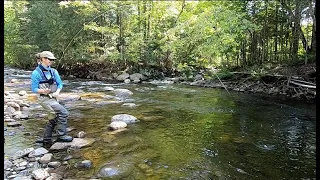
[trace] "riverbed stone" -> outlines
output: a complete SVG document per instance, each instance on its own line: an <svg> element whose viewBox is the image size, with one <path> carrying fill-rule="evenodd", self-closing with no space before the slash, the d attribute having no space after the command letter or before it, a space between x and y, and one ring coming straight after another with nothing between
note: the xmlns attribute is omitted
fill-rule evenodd
<svg viewBox="0 0 320 180"><path fill-rule="evenodd" d="M15 83L19 82L19 80L14 78L9 81L11 83Z"/></svg>
<svg viewBox="0 0 320 180"><path fill-rule="evenodd" d="M115 130L122 129L127 127L127 123L123 121L114 121L110 123L110 128L111 130Z"/></svg>
<svg viewBox="0 0 320 180"><path fill-rule="evenodd" d="M135 82L140 82L140 80L146 80L147 79L143 74L137 73L132 74L130 75L130 79Z"/></svg>
<svg viewBox="0 0 320 180"><path fill-rule="evenodd" d="M77 101L81 99L80 95L76 94L66 93L63 93L59 94L59 98L58 96L59 101L68 102Z"/></svg>
<svg viewBox="0 0 320 180"><path fill-rule="evenodd" d="M136 107L136 104L134 103L125 103L120 106L124 107L128 107L131 108Z"/></svg>
<svg viewBox="0 0 320 180"><path fill-rule="evenodd" d="M21 90L21 92L20 90L18 94L21 96L23 96L27 94L28 93L24 90Z"/></svg>
<svg viewBox="0 0 320 180"><path fill-rule="evenodd" d="M39 160L38 159L39 163L44 164L48 164L51 160L53 156L53 154L51 153L46 153L48 154L44 154Z"/></svg>
<svg viewBox="0 0 320 180"><path fill-rule="evenodd" d="M22 114L15 116L15 118L23 120L25 120L29 119L29 115L27 114Z"/></svg>
<svg viewBox="0 0 320 180"><path fill-rule="evenodd" d="M6 108L4 112L7 112L5 113L10 115L16 111L13 107L10 106Z"/></svg>
<svg viewBox="0 0 320 180"><path fill-rule="evenodd" d="M13 163L11 161L7 160L5 160L4 163L4 170L5 170L12 167L13 165Z"/></svg>
<svg viewBox="0 0 320 180"><path fill-rule="evenodd" d="M115 162L111 162L104 166L100 169L97 176L99 177L106 178L122 179L122 178L127 176L132 173L133 169L133 165L130 163L119 163L119 164Z"/></svg>
<svg viewBox="0 0 320 180"><path fill-rule="evenodd" d="M60 180L64 178L60 175L56 173L50 173L50 176L45 180Z"/></svg>
<svg viewBox="0 0 320 180"><path fill-rule="evenodd" d="M117 114L119 115L114 115L111 120L111 122L118 121L122 121L128 124L134 123L137 122L137 118L131 115L127 114Z"/></svg>
<svg viewBox="0 0 320 180"><path fill-rule="evenodd" d="M27 148L23 150L18 150L20 151L15 152L12 158L14 160L18 159L19 158L23 157L27 155L35 149L32 147L31 148Z"/></svg>
<svg viewBox="0 0 320 180"><path fill-rule="evenodd" d="M127 89L116 89L113 91L117 97L123 97L121 98L126 97L133 95L133 92Z"/></svg>
<svg viewBox="0 0 320 180"><path fill-rule="evenodd" d="M30 104L24 102L20 104L20 107L30 107Z"/></svg>
<svg viewBox="0 0 320 180"><path fill-rule="evenodd" d="M36 179L37 180L43 180L50 176L49 174L46 170L42 169L36 169L32 171L32 177Z"/></svg>
<svg viewBox="0 0 320 180"><path fill-rule="evenodd" d="M95 141L93 138L74 138L72 142L57 142L52 145L49 150L60 150L69 148L71 148L69 147L78 149L89 146Z"/></svg>
<svg viewBox="0 0 320 180"><path fill-rule="evenodd" d="M124 72L125 73L123 73L115 78L119 81L123 81L131 76L129 74Z"/></svg>
<svg viewBox="0 0 320 180"><path fill-rule="evenodd" d="M83 131L81 131L77 133L77 137L80 138L84 138L86 135L87 134Z"/></svg>
<svg viewBox="0 0 320 180"><path fill-rule="evenodd" d="M113 91L115 89L113 87L107 86L102 88L104 89L102 90L109 91Z"/></svg>
<svg viewBox="0 0 320 180"><path fill-rule="evenodd" d="M10 122L6 125L9 127L17 127L23 125L21 123L17 122Z"/></svg>
<svg viewBox="0 0 320 180"><path fill-rule="evenodd" d="M38 157L43 155L49 152L48 151L48 150L42 147L38 148L29 153L28 157Z"/></svg>
<svg viewBox="0 0 320 180"><path fill-rule="evenodd" d="M83 160L85 161L81 161L80 163L75 164L75 167L78 168L91 168L92 164L93 163L89 160Z"/></svg>
<svg viewBox="0 0 320 180"><path fill-rule="evenodd" d="M13 122L17 121L9 117L7 118L6 119L5 117L4 122Z"/></svg>
<svg viewBox="0 0 320 180"><path fill-rule="evenodd" d="M20 111L20 105L18 103L11 101L6 103L7 105L12 107L16 109L19 109Z"/></svg>
<svg viewBox="0 0 320 180"><path fill-rule="evenodd" d="M60 166L61 166L61 162L55 161L54 162L50 162L48 163L48 167L56 168Z"/></svg>

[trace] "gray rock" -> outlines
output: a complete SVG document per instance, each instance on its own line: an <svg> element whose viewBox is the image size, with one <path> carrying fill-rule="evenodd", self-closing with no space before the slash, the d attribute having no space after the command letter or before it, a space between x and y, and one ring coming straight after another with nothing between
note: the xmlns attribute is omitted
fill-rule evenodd
<svg viewBox="0 0 320 180"><path fill-rule="evenodd" d="M17 168L16 167L16 171L21 171L26 169L26 166L21 166Z"/></svg>
<svg viewBox="0 0 320 180"><path fill-rule="evenodd" d="M49 152L48 151L48 150L42 147L38 148L29 153L28 157L38 157L43 155Z"/></svg>
<svg viewBox="0 0 320 180"><path fill-rule="evenodd" d="M21 123L17 122L10 122L6 125L9 127L17 127L23 125Z"/></svg>
<svg viewBox="0 0 320 180"><path fill-rule="evenodd" d="M5 113L10 115L16 111L13 107L10 106L6 108L4 112L7 112Z"/></svg>
<svg viewBox="0 0 320 180"><path fill-rule="evenodd" d="M103 90L108 91L113 91L115 89L112 87L107 86L103 88Z"/></svg>
<svg viewBox="0 0 320 180"><path fill-rule="evenodd" d="M13 165L13 163L11 161L7 160L5 160L4 163L4 170L5 170L12 167Z"/></svg>
<svg viewBox="0 0 320 180"><path fill-rule="evenodd" d="M114 130L123 129L127 127L127 123L126 123L122 121L114 121L110 123L110 129Z"/></svg>
<svg viewBox="0 0 320 180"><path fill-rule="evenodd" d="M12 117L16 117L21 115L23 113L19 110L17 111L15 111L12 115Z"/></svg>
<svg viewBox="0 0 320 180"><path fill-rule="evenodd" d="M17 115L15 118L23 120L25 120L29 119L29 116L26 114L19 114L21 115Z"/></svg>
<svg viewBox="0 0 320 180"><path fill-rule="evenodd" d="M24 90L20 91L18 94L21 96L23 96L27 94L28 93Z"/></svg>
<svg viewBox="0 0 320 180"><path fill-rule="evenodd" d="M27 103L24 102L20 104L20 107L29 107L31 106Z"/></svg>
<svg viewBox="0 0 320 180"><path fill-rule="evenodd" d="M131 107L136 107L136 104L134 103L125 103L120 106L124 107L128 107L133 108Z"/></svg>
<svg viewBox="0 0 320 180"><path fill-rule="evenodd" d="M46 154L43 156L38 160L40 162L38 163L44 164L48 164L51 160L53 156L53 154L51 153L47 153L49 154Z"/></svg>
<svg viewBox="0 0 320 180"><path fill-rule="evenodd" d="M85 160L81 162L76 164L76 166L75 164L76 168L91 168L92 164L93 163L89 160Z"/></svg>
<svg viewBox="0 0 320 180"><path fill-rule="evenodd" d="M146 80L147 78L143 75L139 73L135 73L130 75L130 79L133 81L138 81L139 82L141 80Z"/></svg>
<svg viewBox="0 0 320 180"><path fill-rule="evenodd" d="M33 180L31 176L18 176L13 179L11 180Z"/></svg>
<svg viewBox="0 0 320 180"><path fill-rule="evenodd" d="M59 94L59 98L58 96L59 101L67 102L72 101L77 101L81 99L80 95L67 93L63 93Z"/></svg>
<svg viewBox="0 0 320 180"><path fill-rule="evenodd" d="M20 81L17 79L12 79L11 78L10 83L16 83Z"/></svg>
<svg viewBox="0 0 320 180"><path fill-rule="evenodd" d="M50 173L51 176L46 179L47 180L60 180L64 178L60 175L56 173Z"/></svg>
<svg viewBox="0 0 320 180"><path fill-rule="evenodd" d="M5 103L9 106L13 107L13 108L21 110L20 109L20 105L18 103L14 102L10 101L12 102L9 102Z"/></svg>
<svg viewBox="0 0 320 180"><path fill-rule="evenodd" d="M10 118L6 118L5 117L4 122L15 122L16 120Z"/></svg>
<svg viewBox="0 0 320 180"><path fill-rule="evenodd" d="M29 163L26 161L24 161L18 164L20 165L17 166L25 166Z"/></svg>
<svg viewBox="0 0 320 180"><path fill-rule="evenodd" d="M107 164L100 169L97 175L98 177L116 179L121 179L128 176L128 175L132 173L134 165L130 162L117 164L120 162L111 162Z"/></svg>
<svg viewBox="0 0 320 180"><path fill-rule="evenodd" d="M125 89L116 89L113 91L117 97L127 97L133 95L133 92L129 91L131 90Z"/></svg>
<svg viewBox="0 0 320 180"><path fill-rule="evenodd" d="M115 78L119 81L123 81L131 76L127 73L124 73L120 75Z"/></svg>
<svg viewBox="0 0 320 180"><path fill-rule="evenodd" d="M61 162L60 162L54 161L56 162L50 162L48 163L48 167L56 168L61 166Z"/></svg>
<svg viewBox="0 0 320 180"><path fill-rule="evenodd" d="M81 149L79 148L90 146L95 140L92 138L74 138L72 142L57 142L53 144L50 148L50 150L60 150L70 148Z"/></svg>
<svg viewBox="0 0 320 180"><path fill-rule="evenodd" d="M137 118L131 115L127 114L120 114L113 116L111 120L111 122L118 121L122 121L128 124L129 124L137 122Z"/></svg>
<svg viewBox="0 0 320 180"><path fill-rule="evenodd" d="M79 133L78 131L77 137L80 138L84 138L86 134L84 131L80 131Z"/></svg>
<svg viewBox="0 0 320 180"><path fill-rule="evenodd" d="M132 81L130 79L126 79L125 78L124 83L128 84Z"/></svg>
<svg viewBox="0 0 320 180"><path fill-rule="evenodd" d="M71 159L72 159L73 156L71 155L66 156L63 160L63 161L67 161Z"/></svg>
<svg viewBox="0 0 320 180"><path fill-rule="evenodd" d="M12 159L15 160L19 158L23 157L27 155L31 152L34 151L34 148L27 148L27 149L16 151L18 152L14 152L16 153L14 154Z"/></svg>
<svg viewBox="0 0 320 180"><path fill-rule="evenodd" d="M49 174L46 170L42 169L36 169L32 171L32 177L36 179L37 180L43 180L50 176Z"/></svg>

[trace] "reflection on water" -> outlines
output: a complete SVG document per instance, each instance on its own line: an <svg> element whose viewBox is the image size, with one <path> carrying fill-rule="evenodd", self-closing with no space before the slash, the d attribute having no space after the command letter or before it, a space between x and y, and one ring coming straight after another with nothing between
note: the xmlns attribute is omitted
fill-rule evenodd
<svg viewBox="0 0 320 180"><path fill-rule="evenodd" d="M121 107L122 103L114 104L98 104L93 103L82 108L70 108L70 116L69 125L77 129L74 134L80 131L85 131L88 137L96 138L96 142L90 147L70 152L81 154L76 158L72 159L69 163L75 163L85 159L91 160L93 164L93 169L79 171L71 165L67 173L70 178L91 177L101 173L112 177L117 175L125 179L290 179L294 177L298 179L315 178L316 158L316 148L315 105L282 100L268 97L249 94L233 93L229 95L226 91L219 89L188 87L181 85L162 85L158 87L154 85L141 84L137 85L122 85L112 86L116 88L128 88L134 93L131 101L138 105L134 108ZM109 134L107 126L110 122L112 116L121 113L126 113L137 117L141 122L128 125L128 130L117 134ZM23 122L27 131L35 132L30 136L18 135L17 144L21 144L25 147L32 146L32 139L36 136L41 136L42 131L37 128L45 123L34 120ZM98 91L106 86L98 83L82 83L81 90L85 92ZM74 82L66 86L64 91L70 91L81 84ZM66 155L66 152L61 152L61 156Z"/></svg>

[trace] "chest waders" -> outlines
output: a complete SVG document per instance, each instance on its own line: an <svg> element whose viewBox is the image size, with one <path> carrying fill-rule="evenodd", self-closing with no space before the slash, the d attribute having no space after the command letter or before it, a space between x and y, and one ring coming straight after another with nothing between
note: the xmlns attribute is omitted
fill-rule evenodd
<svg viewBox="0 0 320 180"><path fill-rule="evenodd" d="M49 121L47 122L43 136L43 140L36 141L39 143L43 143L45 145L51 145L52 143L52 135L55 128L56 128L57 136L57 141L68 142L72 141L74 139L70 136L66 136L67 119L69 114L67 110L62 105L58 103L57 99L51 96L51 94L57 90L57 85L54 76L54 71L53 73L51 69L49 71L51 75L50 79L47 78L44 72L45 70L42 66L36 68L36 69L39 73L41 77L41 80L39 84L39 89L47 89L47 88L51 89L51 93L47 95L41 94L39 98L41 106L48 112L48 117Z"/></svg>

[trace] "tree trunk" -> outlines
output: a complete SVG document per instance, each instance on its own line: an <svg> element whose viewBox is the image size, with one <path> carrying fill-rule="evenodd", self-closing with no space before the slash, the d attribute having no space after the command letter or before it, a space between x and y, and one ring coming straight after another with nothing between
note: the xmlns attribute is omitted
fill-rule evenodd
<svg viewBox="0 0 320 180"><path fill-rule="evenodd" d="M310 50L311 52L315 52L316 50L316 10L312 11L314 12L313 20L312 33L312 40ZM316 6L316 0L314 0L315 8Z"/></svg>
<svg viewBox="0 0 320 180"><path fill-rule="evenodd" d="M294 21L293 29L293 33L292 31L293 37L292 52L293 60L296 61L298 60L298 51L299 43L299 39L300 21L300 4L300 0L295 0L296 9L295 10L294 18L293 23Z"/></svg>
<svg viewBox="0 0 320 180"><path fill-rule="evenodd" d="M137 4L138 8L137 6L138 12L138 31L140 35L141 32L141 13L140 4L140 0L138 0L138 6ZM139 48L139 58L141 62L142 60L142 47L140 43Z"/></svg>
<svg viewBox="0 0 320 180"><path fill-rule="evenodd" d="M279 22L278 18L279 18L278 16L279 12L278 14L279 9L277 4L276 12L274 13L276 13L275 16L276 16L275 29L274 45L274 58L275 62L278 62L279 58L278 57L278 33L279 35L278 26L278 22Z"/></svg>
<svg viewBox="0 0 320 180"><path fill-rule="evenodd" d="M152 4L153 1L150 1L149 8L149 10L147 22L147 39L149 39L150 35L150 29L151 23L150 18L151 20L151 14L153 6L153 2Z"/></svg>

